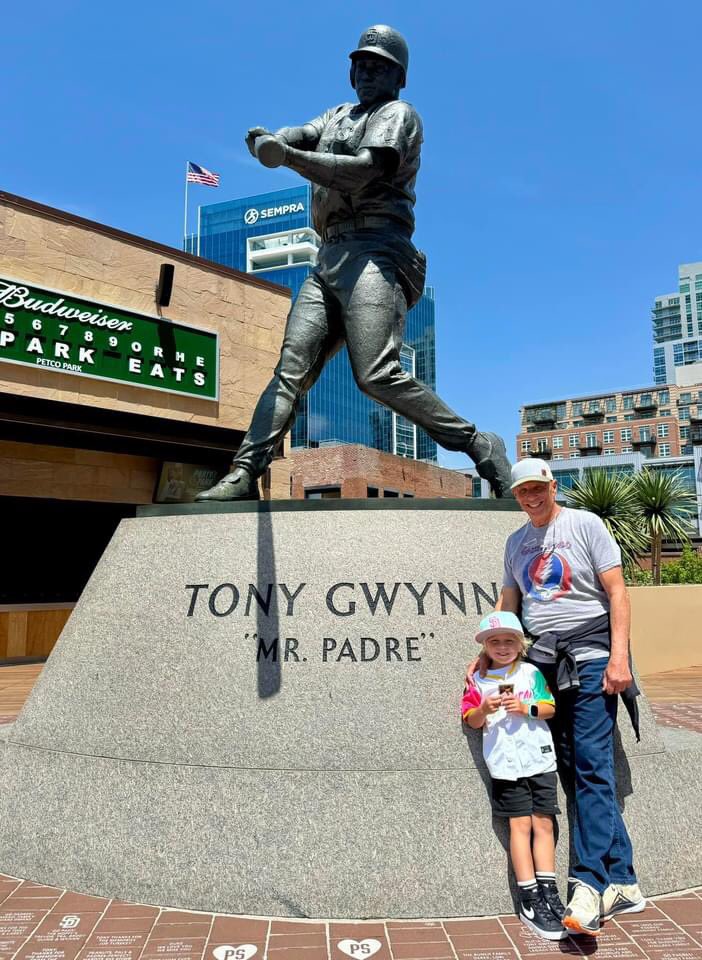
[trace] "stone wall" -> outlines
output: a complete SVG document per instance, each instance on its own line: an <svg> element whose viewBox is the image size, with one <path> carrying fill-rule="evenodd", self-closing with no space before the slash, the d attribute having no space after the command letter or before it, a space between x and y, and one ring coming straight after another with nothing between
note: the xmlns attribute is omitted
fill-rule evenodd
<svg viewBox="0 0 702 960"><path fill-rule="evenodd" d="M25 443L0 441L0 490L4 496L30 497L50 497L60 499L140 504L151 503L160 470L160 461L150 458L90 450Z"/></svg>
<svg viewBox="0 0 702 960"><path fill-rule="evenodd" d="M239 430L247 428L255 402L269 379L276 363L290 300L288 290L188 255L173 249L2 193L0 197L0 275L155 316L155 290L162 262L176 264L171 305L162 310L164 318L218 332L220 339L220 400L216 402L21 365L0 364L0 392L107 408L113 410L181 420ZM278 461L273 468L272 496L289 498L289 474L286 461Z"/></svg>

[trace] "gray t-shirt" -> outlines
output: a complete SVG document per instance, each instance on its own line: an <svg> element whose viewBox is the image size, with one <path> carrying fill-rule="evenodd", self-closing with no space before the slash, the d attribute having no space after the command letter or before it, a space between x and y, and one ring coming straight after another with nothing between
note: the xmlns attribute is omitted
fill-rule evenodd
<svg viewBox="0 0 702 960"><path fill-rule="evenodd" d="M346 193L313 183L313 220L316 230L322 233L326 227L362 216L379 216L396 220L412 232L414 228L415 181L420 164L420 152L423 136L421 119L412 105L403 100L390 100L367 108L359 104L346 103L331 109L306 124L316 130L318 139L315 151L340 155L357 155L363 148L391 150L398 160L394 172L373 181L357 193Z"/></svg>
<svg viewBox="0 0 702 960"><path fill-rule="evenodd" d="M621 554L618 546L599 517L586 511L562 508L552 522L542 527L535 527L529 521L507 539L504 560L504 587L519 588L522 598L522 619L529 632L537 636L547 631L566 632L585 625L589 621L609 612L609 601L597 575L621 565ZM538 659L538 643L532 650L533 659Z"/></svg>

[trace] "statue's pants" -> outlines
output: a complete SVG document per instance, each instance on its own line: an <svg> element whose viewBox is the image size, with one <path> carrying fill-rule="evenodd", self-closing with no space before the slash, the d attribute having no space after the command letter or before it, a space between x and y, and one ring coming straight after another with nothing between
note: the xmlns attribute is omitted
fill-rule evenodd
<svg viewBox="0 0 702 960"><path fill-rule="evenodd" d="M276 449L293 422L298 401L319 377L325 363L346 343L354 378L361 391L423 428L440 445L451 450L467 450L475 433L475 426L459 417L429 388L401 370L400 351L408 301L415 302L422 290L424 265L411 242L403 236L372 230L364 230L342 235L321 245L318 265L303 284L288 318L279 362L272 379L259 399L248 431L233 463L260 477L269 464Z"/></svg>

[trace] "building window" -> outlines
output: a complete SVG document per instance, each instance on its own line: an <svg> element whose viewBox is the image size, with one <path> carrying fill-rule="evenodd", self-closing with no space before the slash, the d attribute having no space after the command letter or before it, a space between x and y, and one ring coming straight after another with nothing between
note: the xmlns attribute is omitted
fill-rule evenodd
<svg viewBox="0 0 702 960"><path fill-rule="evenodd" d="M568 446L571 448L576 448L579 443L579 435L569 435L568 442Z"/></svg>
<svg viewBox="0 0 702 960"><path fill-rule="evenodd" d="M686 443L681 448L681 455L688 455L693 454L693 448L692 444Z"/></svg>
<svg viewBox="0 0 702 960"><path fill-rule="evenodd" d="M603 452L605 456L610 456L615 455L615 451L616 452L614 448L605 448Z"/></svg>
<svg viewBox="0 0 702 960"><path fill-rule="evenodd" d="M588 447L593 447L597 445L597 432L588 432L584 434L585 445Z"/></svg>
<svg viewBox="0 0 702 960"><path fill-rule="evenodd" d="M390 489L385 489L383 492L383 498L399 498L400 495L398 491Z"/></svg>
<svg viewBox="0 0 702 960"><path fill-rule="evenodd" d="M569 457L572 459L579 458L580 456L579 450L574 452L570 453Z"/></svg>
<svg viewBox="0 0 702 960"><path fill-rule="evenodd" d="M620 437L621 441L630 441L632 438L632 428L624 428L620 430Z"/></svg>
<svg viewBox="0 0 702 960"><path fill-rule="evenodd" d="M580 476L580 471L578 467L574 469L563 470L557 472L554 477L557 481L557 487L558 493L565 491L571 490L579 480Z"/></svg>
<svg viewBox="0 0 702 960"><path fill-rule="evenodd" d="M690 410L689 406L680 406L678 412L678 416L680 420L689 420Z"/></svg>
<svg viewBox="0 0 702 960"><path fill-rule="evenodd" d="M614 443L614 430L604 430L603 433L603 443Z"/></svg>
<svg viewBox="0 0 702 960"><path fill-rule="evenodd" d="M531 443L530 439L526 439L521 441L521 452L525 453L529 452L531 447Z"/></svg>
<svg viewBox="0 0 702 960"><path fill-rule="evenodd" d="M611 413L616 411L616 397L608 397L605 401L605 412Z"/></svg>
<svg viewBox="0 0 702 960"><path fill-rule="evenodd" d="M379 488L371 486L367 486L367 498L379 498Z"/></svg>
<svg viewBox="0 0 702 960"><path fill-rule="evenodd" d="M671 416L671 410L668 408L664 409L661 409L659 413L660 416Z"/></svg>
<svg viewBox="0 0 702 960"><path fill-rule="evenodd" d="M581 416L583 411L583 402L572 402L572 416L577 417Z"/></svg>
<svg viewBox="0 0 702 960"><path fill-rule="evenodd" d="M482 498L482 484L481 479L478 475L478 477L472 477L471 490L472 494L472 498Z"/></svg>
<svg viewBox="0 0 702 960"><path fill-rule="evenodd" d="M633 414L625 414L623 418L625 422L626 421L633 421L637 417Z"/></svg>
<svg viewBox="0 0 702 960"><path fill-rule="evenodd" d="M554 460L562 460L565 458L560 454L554 454L553 459Z"/></svg>
<svg viewBox="0 0 702 960"><path fill-rule="evenodd" d="M670 444L665 443L660 445L659 450L659 457L666 457L670 456L670 452L671 448Z"/></svg>
<svg viewBox="0 0 702 960"><path fill-rule="evenodd" d="M692 401L692 396L691 392L680 392L678 399L679 403L684 404L690 404Z"/></svg>
<svg viewBox="0 0 702 960"><path fill-rule="evenodd" d="M630 446L622 446L621 448L621 452L624 453L631 453L633 448Z"/></svg>
<svg viewBox="0 0 702 960"><path fill-rule="evenodd" d="M610 423L616 423L617 421L617 416L608 416L605 418L605 422Z"/></svg>
<svg viewBox="0 0 702 960"><path fill-rule="evenodd" d="M326 488L312 489L314 488L305 489L305 499L332 499L341 498L341 487L324 487Z"/></svg>
<svg viewBox="0 0 702 960"><path fill-rule="evenodd" d="M546 438L539 438L537 441L537 452L546 452L549 448L548 439Z"/></svg>
<svg viewBox="0 0 702 960"><path fill-rule="evenodd" d="M659 423L657 427L657 434L658 438L664 438L668 437L669 433L669 425L666 423Z"/></svg>
<svg viewBox="0 0 702 960"><path fill-rule="evenodd" d="M553 436L553 445L554 449L561 449L563 446L563 436Z"/></svg>
<svg viewBox="0 0 702 960"><path fill-rule="evenodd" d="M659 404L668 404L670 401L670 397L669 390L660 390L658 393L658 400Z"/></svg>
<svg viewBox="0 0 702 960"><path fill-rule="evenodd" d="M679 433L681 441L684 440L688 440L690 435L690 426L680 426Z"/></svg>
<svg viewBox="0 0 702 960"><path fill-rule="evenodd" d="M629 410L633 409L634 403L634 398L631 394L623 397L622 402L622 406L624 410Z"/></svg>

